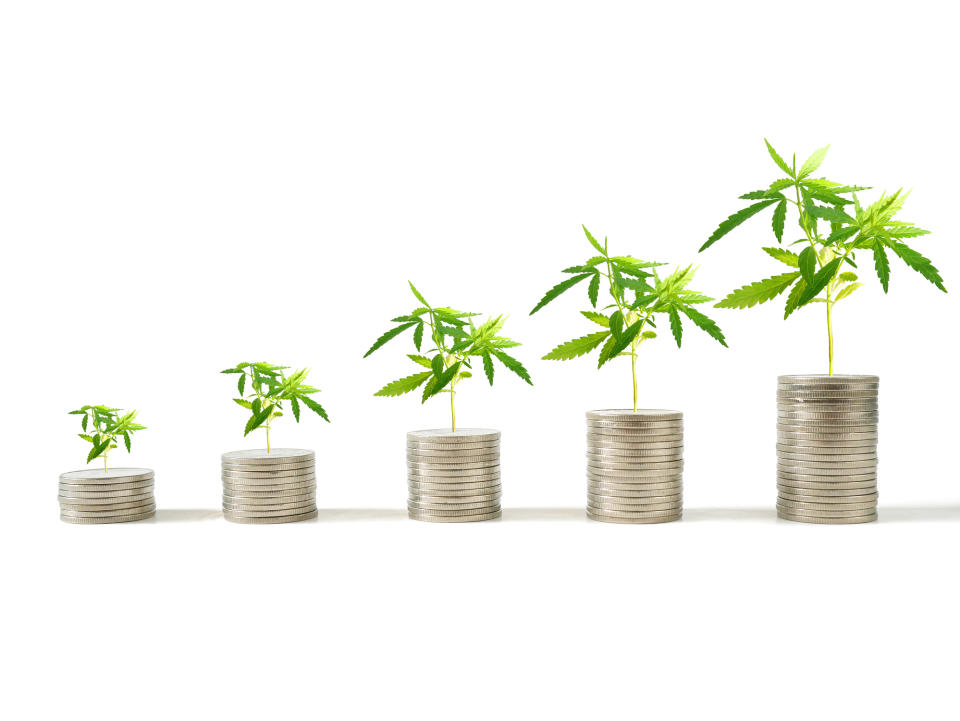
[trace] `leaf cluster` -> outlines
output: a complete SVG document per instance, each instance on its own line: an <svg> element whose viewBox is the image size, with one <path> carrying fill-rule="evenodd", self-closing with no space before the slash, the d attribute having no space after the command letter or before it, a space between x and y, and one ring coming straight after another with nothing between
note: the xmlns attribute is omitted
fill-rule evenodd
<svg viewBox="0 0 960 721"><path fill-rule="evenodd" d="M284 415L283 411L287 402L296 421L300 422L301 406L308 408L326 421L330 420L324 408L310 396L321 391L305 383L310 369L296 370L288 376L285 372L289 367L262 362L243 362L220 373L238 375L237 384L238 397L233 399L236 404L251 412L244 429L244 437L257 428L270 428L273 420Z"/></svg>
<svg viewBox="0 0 960 721"><path fill-rule="evenodd" d="M411 331L416 353L407 356L417 366L427 369L392 381L376 392L375 396L399 396L424 386L420 397L423 403L441 393L452 393L459 382L473 376L474 362L480 361L489 384L493 385L495 373L495 361L532 386L532 380L526 368L505 350L521 344L499 334L506 321L506 316L491 317L479 325L473 319L480 314L461 311L448 307L432 307L409 280L410 290L420 304L408 313L391 319L395 325L380 336L364 355L364 359L402 333Z"/></svg>
<svg viewBox="0 0 960 721"><path fill-rule="evenodd" d="M640 344L657 336L655 329L664 317L668 318L672 335L679 348L683 342L683 316L723 345L727 346L723 333L714 321L694 307L714 299L688 288L695 274L694 267L678 268L663 278L657 270L663 263L644 261L631 256L614 256L609 254L606 237L601 244L584 225L583 230L587 240L596 253L581 264L572 266L563 270L569 277L548 290L530 313L532 315L574 286L586 282L588 300L593 310L580 311L583 316L604 329L560 344L543 358L547 360L568 360L587 354L600 346L598 369L615 357L635 355ZM599 307L601 285L609 295L610 302Z"/></svg>
<svg viewBox="0 0 960 721"><path fill-rule="evenodd" d="M885 193L865 208L861 204L858 193L869 188L865 186L849 185L813 176L825 159L829 146L816 150L798 169L795 155L788 164L766 140L767 152L782 174L765 188L743 194L740 199L754 201L722 221L700 249L704 250L751 217L768 208L773 208L771 226L778 245L762 249L792 270L746 285L734 291L715 306L725 308L747 308L773 299L790 289L785 305L785 319L799 308L812 303L835 303L848 297L863 285L856 274L858 253L871 253L875 271L885 293L889 290L890 266L889 257L892 253L942 291L946 292L941 276L931 261L909 246L905 240L929 233L912 223L895 219L909 194L899 190L891 195ZM787 244L804 246L797 253L782 246L786 230L786 216L791 205L796 212L801 238Z"/></svg>
<svg viewBox="0 0 960 721"><path fill-rule="evenodd" d="M131 437L133 433L147 428L135 422L138 411L123 412L122 409L100 405L84 405L79 409L70 411L69 414L82 416L81 422L82 432L77 436L92 445L87 457L87 463L101 456L105 456L109 451L118 447L118 440L122 438L127 451L130 452L132 444Z"/></svg>

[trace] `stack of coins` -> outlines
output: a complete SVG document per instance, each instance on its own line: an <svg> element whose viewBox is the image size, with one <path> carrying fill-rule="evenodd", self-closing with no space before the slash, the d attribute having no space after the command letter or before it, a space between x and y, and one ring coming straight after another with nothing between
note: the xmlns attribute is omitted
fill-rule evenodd
<svg viewBox="0 0 960 721"><path fill-rule="evenodd" d="M315 455L313 451L297 449L275 448L270 451L260 450L235 451L222 454L223 512L226 519L237 523L258 524L288 523L315 518L317 514L316 499Z"/></svg>
<svg viewBox="0 0 960 721"><path fill-rule="evenodd" d="M461 429L456 431L432 430L413 431L407 434L408 498L408 514L411 519L435 522L466 522L490 520L501 517L500 444L500 432L486 429Z"/></svg>
<svg viewBox="0 0 960 721"><path fill-rule="evenodd" d="M778 421L777 453L778 461L778 517L788 520L822 524L849 524L871 522L877 519L878 376L835 376L795 375L779 377L777 395Z"/></svg>
<svg viewBox="0 0 960 721"><path fill-rule="evenodd" d="M617 523L658 523L679 520L682 515L683 420L681 412L664 410L601 410L587 412L587 470L588 490L587 517L593 520Z"/></svg>
<svg viewBox="0 0 960 721"><path fill-rule="evenodd" d="M155 515L156 507L154 495L154 474L152 470L139 468L115 468L107 470L86 469L62 474L59 479L59 499L62 521L78 524L120 523L148 519Z"/></svg>

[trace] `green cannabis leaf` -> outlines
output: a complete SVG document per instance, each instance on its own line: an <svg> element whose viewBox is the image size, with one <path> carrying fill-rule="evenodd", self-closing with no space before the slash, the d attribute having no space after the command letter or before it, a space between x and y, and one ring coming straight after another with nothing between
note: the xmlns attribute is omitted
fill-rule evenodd
<svg viewBox="0 0 960 721"><path fill-rule="evenodd" d="M274 419L283 416L284 403L288 401L296 422L300 422L301 404L328 422L329 418L324 408L310 396L321 391L305 383L310 369L296 370L288 376L285 372L289 367L262 362L244 362L220 372L238 376L237 385L238 397L233 399L235 403L249 411L250 415L244 429L244 436L257 429L265 429L267 453L271 450L270 437L271 425Z"/></svg>
<svg viewBox="0 0 960 721"><path fill-rule="evenodd" d="M135 422L138 412L136 410L125 412L120 409L101 405L85 405L79 409L70 411L69 414L82 416L81 423L82 433L78 434L80 438L92 445L87 457L87 463L102 455L105 472L107 468L107 456L109 451L118 447L117 442L122 437L126 449L129 454L132 445L131 436L137 431L144 430L146 427Z"/></svg>
<svg viewBox="0 0 960 721"><path fill-rule="evenodd" d="M775 206L771 225L778 244L782 243L787 208L791 205L796 209L802 238L792 243L804 246L798 254L781 247L763 247L766 254L797 270L752 283L735 290L714 306L721 308L745 308L771 300L788 290L784 318L789 317L796 309L815 303L825 303L828 335L828 367L831 376L834 366L833 310L836 303L848 297L863 285L847 267L857 269L856 251L871 252L875 270L885 294L889 288L890 266L888 250L942 291L946 292L941 276L931 261L907 245L905 239L926 235L930 232L894 217L903 207L908 194L900 190L892 194L883 193L871 206L862 207L857 193L869 187L842 184L822 178L810 177L824 162L829 146L818 149L797 170L795 157L792 164L787 164L766 139L766 148L774 163L786 177L777 178L765 189L749 192L739 197L753 202L722 221L699 250L704 250L752 216L770 206ZM822 230L819 220L826 223Z"/></svg>
<svg viewBox="0 0 960 721"><path fill-rule="evenodd" d="M418 353L407 355L418 366L429 369L392 381L376 392L376 396L392 397L409 393L423 386L422 403L441 393L450 394L451 424L452 430L456 430L455 396L458 383L472 377L473 362L479 358L489 384L494 385L494 359L532 386L532 381L525 367L504 350L521 345L499 334L507 318L501 315L477 325L473 319L479 314L455 310L450 307L432 307L413 284L409 282L410 290L421 305L409 313L391 319L396 325L379 336L363 357L367 357L406 330L413 329L413 341Z"/></svg>
<svg viewBox="0 0 960 721"><path fill-rule="evenodd" d="M582 356L600 347L598 368L617 356L631 357L633 385L633 409L637 409L637 381L636 362L641 344L658 336L654 330L658 314L668 318L672 334L679 348L683 342L683 315L723 345L727 345L722 332L717 324L692 306L714 300L703 294L687 288L696 273L693 267L680 268L662 278L656 269L665 264L639 260L631 256L613 256L609 254L606 239L600 244L586 227L582 226L588 242L599 254L579 265L566 268L562 272L573 275L549 290L529 314L534 314L567 290L589 278L588 299L592 307L596 307L600 285L607 287L612 301L598 312L593 310L581 311L583 317L607 329L576 338L559 345L542 358L546 360L568 360Z"/></svg>

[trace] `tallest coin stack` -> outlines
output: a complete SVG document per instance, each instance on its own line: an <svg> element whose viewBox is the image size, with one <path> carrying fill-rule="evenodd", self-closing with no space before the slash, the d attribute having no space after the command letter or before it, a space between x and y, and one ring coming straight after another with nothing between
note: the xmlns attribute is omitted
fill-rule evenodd
<svg viewBox="0 0 960 721"><path fill-rule="evenodd" d="M778 463L778 516L783 519L817 524L851 524L875 521L877 517L878 376L845 376L795 375L779 377L777 395L778 421L777 451Z"/></svg>

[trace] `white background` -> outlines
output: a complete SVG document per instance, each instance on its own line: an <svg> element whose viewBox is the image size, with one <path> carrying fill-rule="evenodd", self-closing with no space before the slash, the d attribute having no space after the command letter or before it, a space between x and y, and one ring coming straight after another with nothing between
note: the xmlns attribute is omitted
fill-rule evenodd
<svg viewBox="0 0 960 721"><path fill-rule="evenodd" d="M774 387L777 374L826 370L826 338L819 306L782 321L782 300L748 311L711 311L729 337L729 351L690 327L681 351L665 336L644 349L640 405L684 410L686 420L685 520L659 527L612 526L584 521L583 411L629 404L629 365L538 361L556 343L591 331L581 288L531 318L527 313L564 268L592 254L578 226L584 223L623 254L702 267L693 287L716 296L781 269L759 249L773 241L766 212L699 256L696 250L745 193L777 177L761 138L799 157L832 142L822 173L843 182L914 191L902 216L934 231L915 243L957 287L955 25L934 3L543 4L192 2L2 3L0 24L0 235L3 244L4 514L3 704L19 719L69 712L74 718L183 717L473 718L837 716L875 712L943 719L955 714L958 503L956 464L956 302L895 260L888 297L867 271L868 286L836 309L837 371L881 375L881 522L866 527L815 527L774 520ZM458 393L460 424L499 428L503 435L504 520L456 527L405 520L404 432L447 423L443 400L373 398L382 383L413 371L406 338L361 361L367 346L413 303L405 281L413 279L431 302L511 317L505 329L534 378L533 389L501 371L494 389L474 378ZM220 519L219 453L254 446L221 367L257 359L309 368L334 422L280 420L274 443L317 450L321 519L284 527L237 527ZM57 520L56 476L83 465L86 449L67 411L86 402L139 408L145 425L124 464L155 468L160 512L154 523L77 528Z"/></svg>

